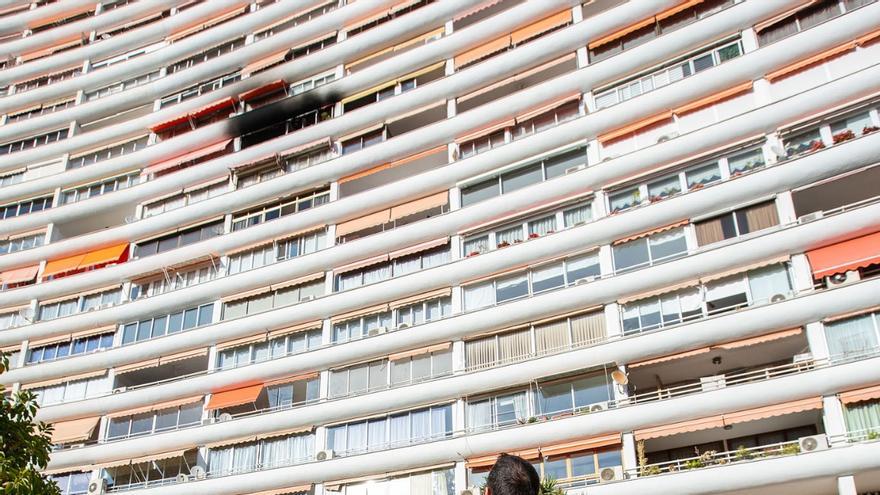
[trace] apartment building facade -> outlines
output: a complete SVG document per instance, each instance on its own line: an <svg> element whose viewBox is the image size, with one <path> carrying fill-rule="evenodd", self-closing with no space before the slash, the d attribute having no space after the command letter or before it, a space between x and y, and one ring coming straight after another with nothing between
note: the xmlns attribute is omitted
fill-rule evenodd
<svg viewBox="0 0 880 495"><path fill-rule="evenodd" d="M517 453L569 495L668 493L855 495L880 491L880 165L880 4L872 0L387 0L103 0L11 1L0 12L0 199L0 350L11 355L12 369L0 376L9 393L32 389L41 405L37 418L54 426L48 475L66 494L477 495L499 452Z"/></svg>

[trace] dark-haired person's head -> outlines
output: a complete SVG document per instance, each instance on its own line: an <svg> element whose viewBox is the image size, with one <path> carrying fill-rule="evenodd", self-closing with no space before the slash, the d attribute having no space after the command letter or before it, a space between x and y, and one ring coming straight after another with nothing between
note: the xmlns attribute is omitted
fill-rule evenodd
<svg viewBox="0 0 880 495"><path fill-rule="evenodd" d="M540 486L540 480L537 472L533 466L520 457L506 454L501 454L488 475L486 486L486 495L538 495Z"/></svg>

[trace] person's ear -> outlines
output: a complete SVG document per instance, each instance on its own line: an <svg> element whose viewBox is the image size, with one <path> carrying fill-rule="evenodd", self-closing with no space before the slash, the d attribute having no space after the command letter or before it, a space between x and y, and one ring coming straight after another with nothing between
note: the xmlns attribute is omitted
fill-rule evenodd
<svg viewBox="0 0 880 495"><path fill-rule="evenodd" d="M484 495L491 495L491 491L489 487L486 487L484 490Z"/></svg>

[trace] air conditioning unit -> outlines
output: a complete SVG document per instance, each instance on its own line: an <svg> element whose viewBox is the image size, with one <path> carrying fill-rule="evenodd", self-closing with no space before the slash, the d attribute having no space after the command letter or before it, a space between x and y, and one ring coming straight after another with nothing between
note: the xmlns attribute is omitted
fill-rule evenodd
<svg viewBox="0 0 880 495"><path fill-rule="evenodd" d="M814 358L813 357L811 353L807 352L808 353L803 353L794 355L792 359L793 363L798 363L810 361Z"/></svg>
<svg viewBox="0 0 880 495"><path fill-rule="evenodd" d="M315 296L313 295L307 295L300 300L300 302L304 302L311 301L315 299Z"/></svg>
<svg viewBox="0 0 880 495"><path fill-rule="evenodd" d="M821 211L816 211L802 216L798 219L799 223L805 223L813 221L820 219L824 217L824 213Z"/></svg>
<svg viewBox="0 0 880 495"><path fill-rule="evenodd" d="M334 458L334 451L329 449L327 450L318 451L315 457L317 461L322 461L332 459Z"/></svg>
<svg viewBox="0 0 880 495"><path fill-rule="evenodd" d="M606 401L602 401L604 402L599 402L588 406L589 412L591 413L595 412L599 412L608 410L608 402Z"/></svg>
<svg viewBox="0 0 880 495"><path fill-rule="evenodd" d="M720 389L726 387L725 376L723 375L714 375L700 378L701 386L702 391L708 391Z"/></svg>
<svg viewBox="0 0 880 495"><path fill-rule="evenodd" d="M221 413L218 417L218 422L224 422L229 421L233 419L232 415L229 413Z"/></svg>
<svg viewBox="0 0 880 495"><path fill-rule="evenodd" d="M823 434L803 437L798 439L798 443L801 452L811 452L825 450L830 447L828 441L827 436Z"/></svg>
<svg viewBox="0 0 880 495"><path fill-rule="evenodd" d="M118 387L112 390L112 393L115 394L125 392L127 389L127 387L123 386L122 387Z"/></svg>
<svg viewBox="0 0 880 495"><path fill-rule="evenodd" d="M368 330L368 336L375 336L386 333L387 332L387 328L383 326L374 328Z"/></svg>
<svg viewBox="0 0 880 495"><path fill-rule="evenodd" d="M206 478L206 473L205 469L201 466L193 466L190 470L190 475L191 479L202 480Z"/></svg>
<svg viewBox="0 0 880 495"><path fill-rule="evenodd" d="M589 283L594 281L599 277L597 276L591 276L587 277L581 278L575 281L575 285L580 285L585 283Z"/></svg>
<svg viewBox="0 0 880 495"><path fill-rule="evenodd" d="M398 324L396 328L398 329L402 329L409 328L410 326L410 324L405 322L401 322L403 323Z"/></svg>
<svg viewBox="0 0 880 495"><path fill-rule="evenodd" d="M184 483L189 482L190 478L187 474L181 473L179 473L176 477L176 482L179 483Z"/></svg>
<svg viewBox="0 0 880 495"><path fill-rule="evenodd" d="M674 133L666 134L661 136L657 139L657 143L662 143L674 138L678 136L678 132L672 132Z"/></svg>
<svg viewBox="0 0 880 495"><path fill-rule="evenodd" d="M788 295L783 293L778 293L770 297L770 301L771 303L775 303L784 301L788 299Z"/></svg>
<svg viewBox="0 0 880 495"><path fill-rule="evenodd" d="M599 477L599 482L603 483L615 481L620 481L624 479L623 474L623 468L620 466L616 466L612 467L607 467L600 470Z"/></svg>
<svg viewBox="0 0 880 495"><path fill-rule="evenodd" d="M564 173L567 174L573 173L582 170L586 169L586 164L583 164L567 168Z"/></svg>
<svg viewBox="0 0 880 495"><path fill-rule="evenodd" d="M87 490L87 495L102 495L106 493L107 487L107 481L103 479L96 480L89 483Z"/></svg>
<svg viewBox="0 0 880 495"><path fill-rule="evenodd" d="M840 273L836 274L826 277L826 283L828 287L837 287L852 283L860 280L860 276L859 272L855 270L851 270L844 273Z"/></svg>

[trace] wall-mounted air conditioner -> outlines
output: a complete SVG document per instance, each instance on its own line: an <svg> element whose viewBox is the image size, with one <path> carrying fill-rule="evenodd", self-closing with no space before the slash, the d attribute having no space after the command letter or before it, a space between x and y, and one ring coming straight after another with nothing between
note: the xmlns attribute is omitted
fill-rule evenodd
<svg viewBox="0 0 880 495"><path fill-rule="evenodd" d="M383 326L374 328L368 330L368 336L375 336L386 333L387 332L387 328Z"/></svg>
<svg viewBox="0 0 880 495"><path fill-rule="evenodd" d="M623 468L620 466L616 466L612 467L607 467L600 470L599 477L599 482L603 483L615 481L619 481L624 479L623 472Z"/></svg>
<svg viewBox="0 0 880 495"><path fill-rule="evenodd" d="M859 272L856 270L852 270L845 272L836 274L826 277L826 283L828 287L837 287L845 285L851 283L859 281L861 278Z"/></svg>
<svg viewBox="0 0 880 495"><path fill-rule="evenodd" d="M315 458L318 461L322 461L332 459L334 458L334 451L329 449L325 450L322 450L316 453Z"/></svg>
<svg viewBox="0 0 880 495"><path fill-rule="evenodd" d="M798 438L798 443L801 452L811 452L825 450L830 447L827 436L822 434Z"/></svg>

